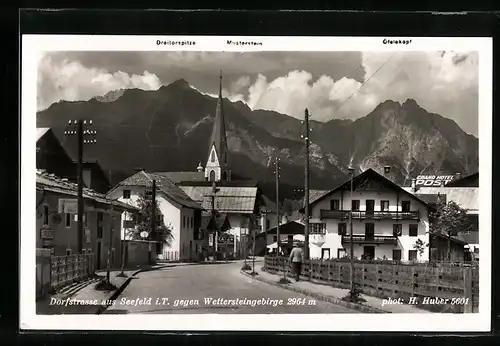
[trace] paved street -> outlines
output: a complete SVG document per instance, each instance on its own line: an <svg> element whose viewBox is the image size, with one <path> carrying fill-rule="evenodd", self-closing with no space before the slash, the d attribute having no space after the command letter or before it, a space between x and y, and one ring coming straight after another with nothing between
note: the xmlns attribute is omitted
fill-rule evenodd
<svg viewBox="0 0 500 346"><path fill-rule="evenodd" d="M226 264L199 265L165 268L138 274L125 289L118 298L115 304L107 309L103 314L120 314L143 313L163 314L176 313L182 314L219 313L237 314L246 313L354 313L354 311L326 302L321 301L255 280L239 273L243 263L238 262ZM263 262L256 264L256 270L262 266Z"/></svg>

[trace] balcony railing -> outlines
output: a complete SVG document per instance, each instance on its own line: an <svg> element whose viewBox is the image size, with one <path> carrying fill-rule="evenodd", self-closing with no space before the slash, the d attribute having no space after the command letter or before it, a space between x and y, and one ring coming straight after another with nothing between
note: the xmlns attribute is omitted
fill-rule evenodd
<svg viewBox="0 0 500 346"><path fill-rule="evenodd" d="M353 211L352 214L353 219L362 220L419 220L420 218L419 211L411 211L407 212L397 211ZM338 211L328 210L322 209L320 212L321 219L333 219L348 220L349 218L350 211L346 210Z"/></svg>
<svg viewBox="0 0 500 346"><path fill-rule="evenodd" d="M393 236L362 235L353 235L353 243L374 244L382 244L397 245L397 237ZM350 237L349 235L346 235L342 236L342 242L346 242L349 243L350 241Z"/></svg>

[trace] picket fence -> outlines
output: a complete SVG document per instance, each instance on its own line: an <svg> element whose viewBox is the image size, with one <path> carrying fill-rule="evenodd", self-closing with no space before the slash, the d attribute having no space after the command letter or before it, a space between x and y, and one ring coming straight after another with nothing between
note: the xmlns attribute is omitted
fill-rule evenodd
<svg viewBox="0 0 500 346"><path fill-rule="evenodd" d="M419 304L420 307L443 312L477 312L479 303L479 271L477 265L448 265L444 263L437 264L415 263L385 263L381 264L362 261L356 261L354 265L354 282L358 284L361 290L365 294L382 298L390 298L394 299L401 298L407 301L411 297L415 297L420 303L424 297L458 299L459 304L451 305L427 305ZM350 262L343 260L312 260L303 262L301 279L346 289L350 288ZM288 276L292 276L290 265L286 257L265 256L265 270L271 273L282 274L284 268Z"/></svg>
<svg viewBox="0 0 500 346"><path fill-rule="evenodd" d="M91 253L87 253L83 254L78 254L66 256L51 256L51 288L56 291L70 284L84 280L93 276L94 272L94 255Z"/></svg>

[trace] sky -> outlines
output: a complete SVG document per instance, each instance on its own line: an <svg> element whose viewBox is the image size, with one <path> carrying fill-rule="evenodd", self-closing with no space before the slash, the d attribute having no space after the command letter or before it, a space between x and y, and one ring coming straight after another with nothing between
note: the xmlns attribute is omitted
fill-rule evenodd
<svg viewBox="0 0 500 346"><path fill-rule="evenodd" d="M477 136L478 128L478 54L474 52L300 52L128 52L87 51L83 52L45 52L39 60L37 106L40 111L61 100L74 101L91 99L117 89L138 88L146 90L154 90L182 78L202 93L215 96L218 92L220 70L223 70L223 96L233 101L241 100L253 109L274 110L300 119L304 118L304 109L308 108L313 120L326 121L333 119L356 119L367 115L379 104L385 100L404 101L410 97L428 111L455 120L464 131Z"/></svg>

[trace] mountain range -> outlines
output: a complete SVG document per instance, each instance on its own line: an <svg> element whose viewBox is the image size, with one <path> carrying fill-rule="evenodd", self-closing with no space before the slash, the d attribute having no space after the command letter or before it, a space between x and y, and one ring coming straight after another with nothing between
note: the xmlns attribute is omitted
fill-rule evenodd
<svg viewBox="0 0 500 346"><path fill-rule="evenodd" d="M61 101L37 113L37 126L52 128L72 157L76 157L76 138L63 135L69 120L92 119L92 129L97 130L97 143L84 145L85 160L98 160L104 169L112 174L113 184L140 169L151 171L194 171L200 162L205 163L217 100L198 91L182 79L154 91L146 91L138 89L117 90L91 100L73 102ZM325 123L310 121L310 187L314 189L329 189L346 179L349 164L359 172L369 167L379 170L385 165L391 165L391 179L403 185L418 174L435 174L472 173L478 170L478 139L462 130L453 120L426 111L411 98L402 103L388 100L380 104L367 115L354 121L334 119ZM299 119L273 111L251 109L242 101L234 102L224 99L224 108L230 160L234 176L261 181L272 198L275 177L272 159L276 154L280 159L280 180L285 187L283 197L292 197L293 189L304 187L304 142L301 138L304 126Z"/></svg>

